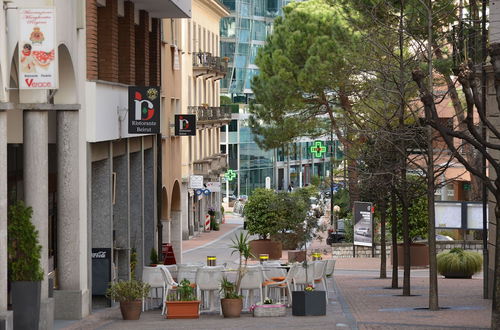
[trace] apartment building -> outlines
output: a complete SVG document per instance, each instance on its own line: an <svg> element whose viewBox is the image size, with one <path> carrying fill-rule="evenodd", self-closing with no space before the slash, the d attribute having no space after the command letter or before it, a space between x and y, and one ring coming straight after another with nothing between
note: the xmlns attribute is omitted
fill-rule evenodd
<svg viewBox="0 0 500 330"><path fill-rule="evenodd" d="M3 7L0 11L0 31L9 31L0 35L0 320L8 329L12 329L12 315L8 312L7 267L7 208L16 200L22 200L33 209L32 221L39 232L44 277L41 294L40 329L51 329L54 317L58 319L78 319L87 316L97 304L110 304L103 296L108 281L130 278L130 255L137 255L136 277L141 278L143 265L149 263L149 251L158 244L157 175L159 135L148 128L134 126L146 117L158 115L162 108L148 105L144 116L141 111L129 112L135 104L141 104L147 93L148 102L165 102L166 89L171 86L161 86L162 34L161 18L191 17L191 1L121 0L76 0L30 1L2 1ZM29 26L30 14L24 8L47 10L48 21L39 26ZM39 82L27 75L52 77L47 81ZM22 29L25 25L33 30L29 35Z"/></svg>

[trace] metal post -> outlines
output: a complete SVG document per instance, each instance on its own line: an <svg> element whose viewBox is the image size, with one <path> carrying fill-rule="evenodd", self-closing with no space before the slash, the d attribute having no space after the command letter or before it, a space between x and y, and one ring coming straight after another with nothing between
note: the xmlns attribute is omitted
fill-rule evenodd
<svg viewBox="0 0 500 330"><path fill-rule="evenodd" d="M488 206L486 185L483 181L482 186L482 200L483 208L482 212L483 220L483 231L482 235L483 243L483 298L488 299L488 285L489 281L488 270L488 257L487 216L487 208ZM482 0L482 73L482 109L484 117L486 117L486 99L487 87L486 89L487 80L485 68L487 56L486 57L487 52L486 47L487 47L486 8L487 0ZM486 159L483 153L482 160L482 172L483 176L486 176ZM483 140L486 140L486 125L482 124L481 132Z"/></svg>
<svg viewBox="0 0 500 330"><path fill-rule="evenodd" d="M333 166L334 158L333 160L334 154L334 146L333 133L333 129L330 129L331 150L330 155L330 189L330 223L331 225L335 224L334 228L337 232L338 225L336 216L334 219L333 193L333 182L334 184L333 176L333 172L334 164Z"/></svg>

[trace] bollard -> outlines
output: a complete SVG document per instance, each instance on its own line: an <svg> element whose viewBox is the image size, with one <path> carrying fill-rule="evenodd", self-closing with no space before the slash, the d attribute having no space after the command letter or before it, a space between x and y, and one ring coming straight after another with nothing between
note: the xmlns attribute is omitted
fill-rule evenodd
<svg viewBox="0 0 500 330"><path fill-rule="evenodd" d="M207 256L207 266L216 266L216 257L214 256Z"/></svg>
<svg viewBox="0 0 500 330"><path fill-rule="evenodd" d="M322 258L321 253L318 253L316 252L312 254L312 260L314 261L318 260L322 260Z"/></svg>
<svg viewBox="0 0 500 330"><path fill-rule="evenodd" d="M269 254L259 254L259 258L261 265L264 261L268 261L269 257Z"/></svg>

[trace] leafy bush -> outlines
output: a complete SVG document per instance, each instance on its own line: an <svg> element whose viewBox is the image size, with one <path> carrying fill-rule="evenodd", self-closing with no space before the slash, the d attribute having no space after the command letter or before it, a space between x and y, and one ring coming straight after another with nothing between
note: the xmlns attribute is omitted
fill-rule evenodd
<svg viewBox="0 0 500 330"><path fill-rule="evenodd" d="M111 284L111 286L107 289L106 293L106 297L116 301L122 302L126 302L133 301L144 298L148 295L151 288L149 284L141 281L132 280L128 281L119 281Z"/></svg>
<svg viewBox="0 0 500 330"><path fill-rule="evenodd" d="M427 198L424 194L412 200L409 209L409 222L410 238L413 239L417 237L427 238L428 217L427 204ZM398 228L398 240L403 240L402 217L402 208L399 204L397 208ZM389 207L388 212L388 220L387 227L388 225L387 231L391 231L391 227L390 218L391 210Z"/></svg>
<svg viewBox="0 0 500 330"><path fill-rule="evenodd" d="M259 189L254 190L245 206L245 214L247 229L251 235L256 234L261 238L265 239L270 235L276 234L283 229L283 225L280 222L277 209L278 203L277 195L273 190L259 188Z"/></svg>
<svg viewBox="0 0 500 330"><path fill-rule="evenodd" d="M483 262L481 254L477 253L478 252L465 251L459 248L454 248L447 252L443 252L437 255L437 264L438 272L442 275L462 273L467 277L471 276L476 273L482 269L482 262Z"/></svg>
<svg viewBox="0 0 500 330"><path fill-rule="evenodd" d="M158 264L158 256L157 252L155 248L152 248L150 254L150 264L154 265Z"/></svg>
<svg viewBox="0 0 500 330"><path fill-rule="evenodd" d="M38 236L38 232L32 223L31 219L33 212L31 207L26 207L22 201L19 201L9 207L8 214L8 276L10 281L39 281L43 280L43 271L40 264L42 247L39 243Z"/></svg>
<svg viewBox="0 0 500 330"><path fill-rule="evenodd" d="M194 286L191 284L189 280L185 279L183 279L179 284L179 285L176 290L176 291L168 295L167 300L170 301L196 301L197 299L195 292Z"/></svg>
<svg viewBox="0 0 500 330"><path fill-rule="evenodd" d="M236 285L232 282L227 279L228 278L224 276L221 281L220 286L220 291L223 295L223 299L238 299L243 297L237 293L236 290Z"/></svg>

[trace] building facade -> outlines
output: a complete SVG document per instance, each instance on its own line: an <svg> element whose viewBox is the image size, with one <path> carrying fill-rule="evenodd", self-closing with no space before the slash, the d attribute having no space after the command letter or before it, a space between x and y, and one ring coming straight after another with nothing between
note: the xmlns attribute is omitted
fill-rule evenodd
<svg viewBox="0 0 500 330"><path fill-rule="evenodd" d="M8 206L17 200L22 200L33 209L32 221L39 232L44 278L42 285L41 329L52 329L53 319L77 319L85 317L99 304L108 304L103 295L107 281L131 278L130 257L137 257L136 277L141 278L143 265L149 264L149 251L158 243L157 228L157 192L158 134L130 134L128 128L129 86L161 86L159 98L165 103L166 87L161 84L162 32L161 19L172 17L190 17L191 1L58 0L48 1L7 1L0 12L0 30L9 32L0 34L0 176L0 247L0 319L4 319L8 329L12 328L12 319L8 312L6 234ZM53 56L39 57L35 51L44 41L44 37L19 39L22 8L48 8L55 9ZM19 70L44 73L51 60L57 67L59 87L50 89L20 89ZM106 257L106 266L99 265L101 255ZM22 46L23 55L18 57L18 51Z"/></svg>

